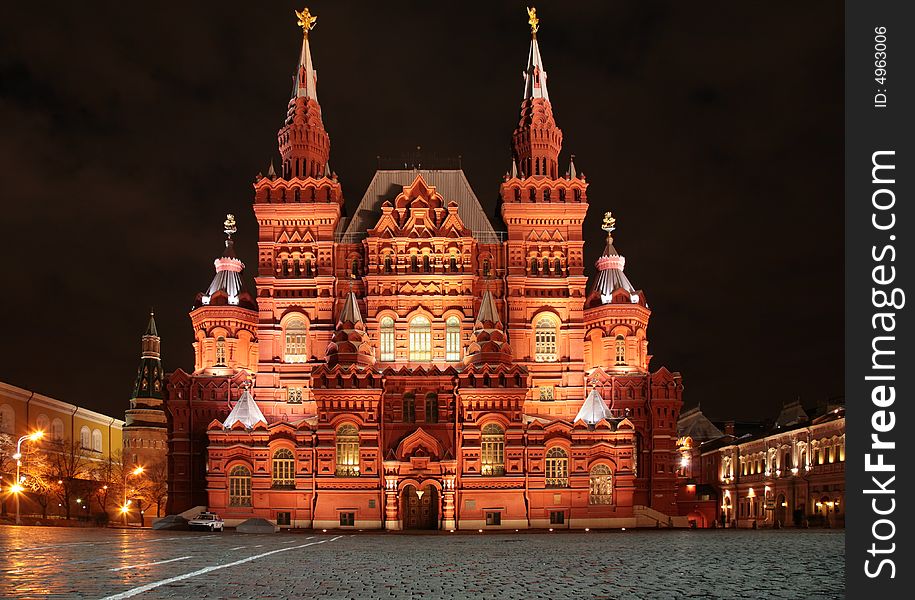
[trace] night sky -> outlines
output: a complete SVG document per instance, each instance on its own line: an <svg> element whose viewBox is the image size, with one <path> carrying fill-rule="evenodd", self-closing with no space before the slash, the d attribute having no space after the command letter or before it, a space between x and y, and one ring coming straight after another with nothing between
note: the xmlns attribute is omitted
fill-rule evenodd
<svg viewBox="0 0 915 600"><path fill-rule="evenodd" d="M700 405L713 418L766 418L798 395L808 405L843 393L843 20L841 3L539 2L540 42L554 114L564 134L563 171L571 152L590 183L586 256L590 275L602 247L601 214L610 209L618 219L614 245L627 259L627 274L653 307L649 336L653 369L664 365L683 374L686 406ZM239 220L238 253L253 268L257 254L251 183L277 154L276 133L284 118L302 37L289 2L156 3L120 2L10 3L0 24L0 249L4 273L0 305L0 380L121 417L134 381L149 306L155 306L166 370L193 369L192 331L187 314L196 293L207 288L222 244L224 213L233 212ZM444 157L462 156L463 168L487 211L494 212L501 177L510 164L510 136L517 122L529 37L524 3L334 2L315 0L307 5L319 18L311 37L324 123L331 137L331 167L340 175L348 208L356 206L375 170L377 156L398 157L417 148Z"/></svg>

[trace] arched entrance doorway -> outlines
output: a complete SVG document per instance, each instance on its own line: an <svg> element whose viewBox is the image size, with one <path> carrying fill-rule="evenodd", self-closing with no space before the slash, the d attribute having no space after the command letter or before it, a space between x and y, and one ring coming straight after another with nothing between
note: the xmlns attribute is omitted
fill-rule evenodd
<svg viewBox="0 0 915 600"><path fill-rule="evenodd" d="M404 529L438 529L438 523L437 515L438 503L437 490L430 483L417 490L416 486L410 485L405 486L402 493L402 516Z"/></svg>

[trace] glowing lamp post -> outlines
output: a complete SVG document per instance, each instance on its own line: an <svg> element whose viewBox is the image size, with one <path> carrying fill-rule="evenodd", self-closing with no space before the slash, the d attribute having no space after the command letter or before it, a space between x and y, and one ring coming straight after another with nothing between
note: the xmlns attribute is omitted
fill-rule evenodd
<svg viewBox="0 0 915 600"><path fill-rule="evenodd" d="M16 462L16 477L14 482L10 489L15 498L16 516L15 521L17 525L21 524L20 511L20 496L23 489L20 471L22 454L21 451L21 446L24 441L37 441L43 437L44 432L40 430L36 432L20 437L17 443L16 453L11 456Z"/></svg>
<svg viewBox="0 0 915 600"><path fill-rule="evenodd" d="M128 476L137 476L142 475L144 471L144 467L138 466L128 473L126 471L124 475L123 489L124 491L123 504L120 509L123 517L123 522L125 526L128 524L128 515L130 510L131 500L127 498L128 492L127 480Z"/></svg>

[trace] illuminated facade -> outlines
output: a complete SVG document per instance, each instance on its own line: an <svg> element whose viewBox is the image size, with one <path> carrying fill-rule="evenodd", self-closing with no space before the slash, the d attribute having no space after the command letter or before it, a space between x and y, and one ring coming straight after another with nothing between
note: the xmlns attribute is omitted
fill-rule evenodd
<svg viewBox="0 0 915 600"><path fill-rule="evenodd" d="M175 371L168 382L170 513L205 505L221 514L230 526L250 517L263 517L284 526L405 529L564 528L686 525L677 515L677 423L682 391L681 376L664 368L649 370L647 300L624 275L625 260L613 246L614 218L605 216L606 245L590 290L585 273L582 225L588 209L587 181L570 160L567 171L558 166L563 136L554 117L534 22L518 123L511 139L512 163L500 186L500 219L489 219L461 170L378 170L351 217L345 214L343 188L329 165L330 143L320 115L306 10L302 19L305 36L287 116L278 134L281 167L255 179L254 210L258 223L255 298L245 292L228 220L226 249L216 261L216 278L191 311L197 360L193 372Z"/></svg>

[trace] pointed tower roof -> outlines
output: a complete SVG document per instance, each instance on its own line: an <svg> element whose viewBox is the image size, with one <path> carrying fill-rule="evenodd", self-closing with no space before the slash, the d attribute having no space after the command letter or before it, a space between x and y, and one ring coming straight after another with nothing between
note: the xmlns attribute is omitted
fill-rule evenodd
<svg viewBox="0 0 915 600"><path fill-rule="evenodd" d="M222 255L214 261L215 274L206 292L198 295L194 308L211 305L237 305L251 310L256 309L256 305L249 293L244 290L242 275L245 265L235 256L234 243L231 237L237 230L234 215L228 213L224 225L224 231L227 237Z"/></svg>
<svg viewBox="0 0 915 600"><path fill-rule="evenodd" d="M327 364L332 365L339 363L344 364L355 364L370 365L375 362L374 354L358 304L355 294L351 290L346 297L343 308L340 314L332 340L328 345L325 353Z"/></svg>
<svg viewBox="0 0 915 600"><path fill-rule="evenodd" d="M809 421L809 418L799 399L794 401L784 404L775 422L778 427L785 427Z"/></svg>
<svg viewBox="0 0 915 600"><path fill-rule="evenodd" d="M137 404L145 405L149 403L137 399L150 399L163 400L164 382L160 354L160 340L157 331L153 313L151 310L146 330L141 339L142 350L140 363L131 398L131 408L136 408Z"/></svg>
<svg viewBox="0 0 915 600"><path fill-rule="evenodd" d="M508 342L499 313L491 292L487 289L483 295L471 337L471 341L467 348L465 355L465 363L510 363L513 359L512 350Z"/></svg>
<svg viewBox="0 0 915 600"><path fill-rule="evenodd" d="M586 398L582 406L574 420L575 422L582 420L589 425L593 426L603 419L611 419L611 413L610 409L605 402L600 392L594 387Z"/></svg>
<svg viewBox="0 0 915 600"><path fill-rule="evenodd" d="M542 98L548 101L549 97L547 89L547 74L543 64L536 35L539 28L539 20L536 16L536 8L528 8L529 22L531 29L531 43L529 51L527 65L524 75L524 90L523 99Z"/></svg>
<svg viewBox="0 0 915 600"><path fill-rule="evenodd" d="M721 437L725 434L709 420L701 410L700 405L684 411L679 416L677 424L678 436L683 437L690 437L697 444L716 439Z"/></svg>
<svg viewBox="0 0 915 600"><path fill-rule="evenodd" d="M146 332L145 332L144 336L149 336L158 337L157 329L154 317L154 311L152 308L150 311L150 316Z"/></svg>
<svg viewBox="0 0 915 600"><path fill-rule="evenodd" d="M592 294L599 297L599 304L610 304L614 302L614 293L621 289L628 293L627 299L629 303L640 303L640 296L637 292L624 273L625 258L617 252L613 244L612 232L614 231L616 221L611 212L605 214L602 228L607 232L607 243L603 253L596 263L598 273L594 283Z"/></svg>
<svg viewBox="0 0 915 600"><path fill-rule="evenodd" d="M247 386L246 386L241 396L223 423L224 428L231 428L239 422L247 429L251 429L259 422L267 423L267 421L250 392Z"/></svg>
<svg viewBox="0 0 915 600"><path fill-rule="evenodd" d="M309 42L309 32L316 25L317 17L312 15L307 7L300 12L295 10L299 26L303 27L303 39L299 62L294 81L293 98L302 97L317 101L317 93L316 89L317 73L313 66Z"/></svg>

